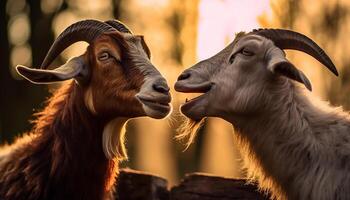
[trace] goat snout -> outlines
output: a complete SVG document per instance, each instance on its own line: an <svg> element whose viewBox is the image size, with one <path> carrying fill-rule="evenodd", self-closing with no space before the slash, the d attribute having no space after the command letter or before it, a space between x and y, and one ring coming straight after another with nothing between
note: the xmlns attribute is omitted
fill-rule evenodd
<svg viewBox="0 0 350 200"><path fill-rule="evenodd" d="M184 80L190 78L191 74L189 71L185 72L187 71L183 72L178 78L177 81Z"/></svg>
<svg viewBox="0 0 350 200"><path fill-rule="evenodd" d="M208 81L210 78L212 74L207 71L197 67L197 69L194 69L186 70L180 74L177 80L179 82L187 82L196 83L200 83L204 81ZM196 66L201 66L199 65L198 65Z"/></svg>
<svg viewBox="0 0 350 200"><path fill-rule="evenodd" d="M146 114L150 117L158 119L166 117L170 112L171 110L171 106L170 104L171 100L170 89L166 81L163 77L156 76L154 77L150 77L146 80L142 86L140 91L136 96L136 97L142 105L143 108Z"/></svg>
<svg viewBox="0 0 350 200"><path fill-rule="evenodd" d="M170 89L165 80L163 79L159 79L157 80L152 84L152 88L157 92L164 94L169 94Z"/></svg>
<svg viewBox="0 0 350 200"><path fill-rule="evenodd" d="M190 69L192 70L186 70L181 74L180 74L174 87L176 91L183 92L188 92L186 91L190 89L188 88L196 88L196 91L190 91L193 92L199 92L208 91L210 88L212 84L208 75L200 70L194 70ZM197 91L197 88L200 88L199 91Z"/></svg>

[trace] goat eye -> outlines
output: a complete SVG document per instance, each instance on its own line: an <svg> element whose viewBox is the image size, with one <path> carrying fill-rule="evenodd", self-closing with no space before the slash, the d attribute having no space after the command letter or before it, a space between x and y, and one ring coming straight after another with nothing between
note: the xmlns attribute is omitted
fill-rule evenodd
<svg viewBox="0 0 350 200"><path fill-rule="evenodd" d="M111 57L109 53L105 52L101 54L100 54L98 58L98 60L103 61L104 61L110 58Z"/></svg>
<svg viewBox="0 0 350 200"><path fill-rule="evenodd" d="M255 54L253 52L246 49L243 49L241 53L246 56L252 56Z"/></svg>

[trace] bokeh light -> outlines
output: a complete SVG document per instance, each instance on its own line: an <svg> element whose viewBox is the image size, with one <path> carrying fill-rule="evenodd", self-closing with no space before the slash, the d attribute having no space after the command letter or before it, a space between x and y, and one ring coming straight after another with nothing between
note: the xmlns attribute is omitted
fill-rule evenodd
<svg viewBox="0 0 350 200"><path fill-rule="evenodd" d="M9 40L12 45L21 45L25 44L28 40L30 35L30 28L29 19L27 15L25 14L19 14L12 18L12 19L9 23Z"/></svg>

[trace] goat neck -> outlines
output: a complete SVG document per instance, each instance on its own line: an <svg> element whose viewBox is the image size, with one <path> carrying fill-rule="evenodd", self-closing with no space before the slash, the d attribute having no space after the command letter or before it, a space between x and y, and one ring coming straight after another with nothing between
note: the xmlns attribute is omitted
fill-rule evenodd
<svg viewBox="0 0 350 200"><path fill-rule="evenodd" d="M4 194L7 199L47 199L104 199L111 190L117 170L117 160L110 160L105 157L102 146L102 133L108 121L108 120L95 117L85 106L83 91L73 80L72 82L64 84L49 101L47 106L39 115L31 136L26 137L27 142L22 141L18 141L10 148L16 148L9 157L14 157L18 158L15 162L2 160L0 164L7 167L1 167L0 175L10 177L11 179L0 177L4 182L0 183L0 194ZM17 171L23 172L15 176L11 173ZM28 181L22 181L14 180L20 178ZM6 186L13 188L10 191ZM25 179L30 176L30 180ZM124 126L121 122L120 126Z"/></svg>
<svg viewBox="0 0 350 200"><path fill-rule="evenodd" d="M350 177L347 172L348 164L345 162L341 163L338 158L350 153L350 148L344 148L350 140L350 124L349 117L339 109L330 108L325 102L319 102L314 98L310 99L300 87L295 85L290 80L285 80L284 84L279 85L274 88L275 92L271 92L271 98L275 103L266 104L262 111L248 116L238 115L233 114L227 120L232 123L237 133L234 135L241 145L240 149L248 171L248 175L252 178L258 178L260 185L263 189L273 188L273 194L275 198L282 199L335 199L334 194L347 195L347 193L338 193L337 188L345 183L349 184ZM323 188L333 188L333 191L326 192L329 196L318 196L325 193L319 190ZM336 174L343 174L342 177L337 177L333 179L326 178ZM345 196L339 199L348 199L350 196ZM334 173L335 170L343 171L342 173ZM337 151L342 146L344 152ZM338 168L334 170L334 166L338 166Z"/></svg>

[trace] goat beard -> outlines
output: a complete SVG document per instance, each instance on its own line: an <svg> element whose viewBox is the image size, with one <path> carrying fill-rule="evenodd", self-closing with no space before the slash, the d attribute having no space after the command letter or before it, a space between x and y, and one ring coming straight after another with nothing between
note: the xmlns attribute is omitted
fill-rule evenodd
<svg viewBox="0 0 350 200"><path fill-rule="evenodd" d="M103 131L102 138L102 145L104 153L107 159L118 161L126 160L128 158L127 155L125 145L125 124L127 120L123 118L117 118L107 123Z"/></svg>
<svg viewBox="0 0 350 200"><path fill-rule="evenodd" d="M178 140L185 140L185 149L186 151L193 142L200 128L204 125L205 121L205 118L201 118L203 119L197 121L186 117L183 117L183 122L179 127L177 131L178 133L175 138Z"/></svg>

